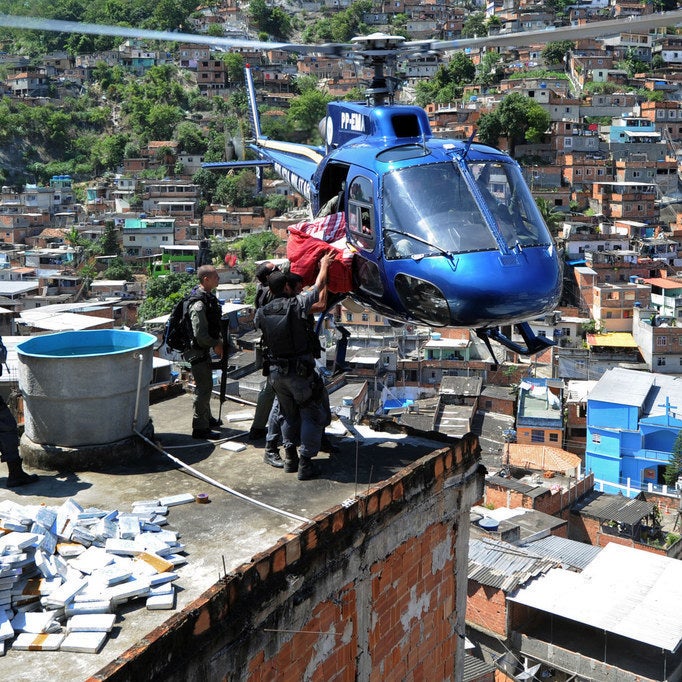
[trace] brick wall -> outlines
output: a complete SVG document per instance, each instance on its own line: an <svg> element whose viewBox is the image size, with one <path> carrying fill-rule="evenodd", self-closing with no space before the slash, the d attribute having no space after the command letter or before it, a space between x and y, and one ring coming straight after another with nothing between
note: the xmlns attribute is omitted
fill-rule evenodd
<svg viewBox="0 0 682 682"><path fill-rule="evenodd" d="M215 585L91 679L115 682L213 680L247 681L274 680L281 682L356 680L389 682L407 679L449 680L462 678L469 511L482 494L483 470L478 461L478 439L470 434L448 448L430 454L365 493L316 517Z"/></svg>
<svg viewBox="0 0 682 682"><path fill-rule="evenodd" d="M584 495L592 490L594 486L594 475L590 473L581 480L571 484L569 490L562 492L552 492L548 487L542 494L526 495L522 492L513 490L502 485L495 484L488 481L486 484L484 502L488 504L492 504L494 508L506 507L513 508L519 507L537 510L550 515L566 518L565 511Z"/></svg>

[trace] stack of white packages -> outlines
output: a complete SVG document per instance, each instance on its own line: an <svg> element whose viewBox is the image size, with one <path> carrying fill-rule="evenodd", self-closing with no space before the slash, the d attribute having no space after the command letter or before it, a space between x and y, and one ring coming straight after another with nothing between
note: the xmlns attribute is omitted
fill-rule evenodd
<svg viewBox="0 0 682 682"><path fill-rule="evenodd" d="M7 500L0 503L0 655L4 655L8 645L15 649L38 651L57 650L90 653L98 653L115 625L117 607L132 600L145 600L147 609L175 609L175 588L173 583L179 576L173 569L187 561L184 550L176 532L166 529L168 507L195 501L189 493L134 503L131 512L107 511L94 508L84 509L71 498L58 507L20 505Z"/></svg>

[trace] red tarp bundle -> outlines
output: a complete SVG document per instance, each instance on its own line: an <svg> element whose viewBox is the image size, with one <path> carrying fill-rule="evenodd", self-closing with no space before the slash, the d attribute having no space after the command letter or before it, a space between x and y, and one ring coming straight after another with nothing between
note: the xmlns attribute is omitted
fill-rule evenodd
<svg viewBox="0 0 682 682"><path fill-rule="evenodd" d="M318 265L322 254L333 250L337 255L330 265L328 275L328 290L332 293L344 293L352 290L351 266L353 254L346 246L345 235L345 217L343 211L311 221L304 221L288 228L287 257L290 262L290 271L302 277L305 286L311 285L315 282L319 269Z"/></svg>

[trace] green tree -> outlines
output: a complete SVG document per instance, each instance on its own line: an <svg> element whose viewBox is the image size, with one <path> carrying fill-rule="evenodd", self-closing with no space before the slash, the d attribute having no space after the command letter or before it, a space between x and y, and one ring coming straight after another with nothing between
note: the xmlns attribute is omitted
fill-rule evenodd
<svg viewBox="0 0 682 682"><path fill-rule="evenodd" d="M562 41L554 41L546 44L541 53L542 58L547 65L563 64L564 59L568 53L573 49L573 42L566 40Z"/></svg>
<svg viewBox="0 0 682 682"><path fill-rule="evenodd" d="M677 436L672 449L671 457L667 464L663 475L665 482L668 486L674 486L678 478L682 472L682 431L680 431Z"/></svg>
<svg viewBox="0 0 682 682"><path fill-rule="evenodd" d="M244 74L245 60L242 54L232 52L222 53L221 58L225 65L228 81L231 87L240 87L244 85L245 79Z"/></svg>
<svg viewBox="0 0 682 682"><path fill-rule="evenodd" d="M286 196L279 194L273 194L266 199L264 203L264 207L274 209L277 213L279 215L287 211L291 206L291 202Z"/></svg>
<svg viewBox="0 0 682 682"><path fill-rule="evenodd" d="M499 143L499 139L502 133L502 128L500 120L496 112L490 112L482 115L478 122L477 135L478 140L483 144L493 147L498 147Z"/></svg>
<svg viewBox="0 0 682 682"><path fill-rule="evenodd" d="M121 251L118 239L118 234L114 222L109 220L105 222L104 231L99 240L101 249L103 255L118 255Z"/></svg>
<svg viewBox="0 0 682 682"><path fill-rule="evenodd" d="M203 154L207 149L207 141L200 127L193 123L188 121L182 121L177 126L174 134L174 138L179 144L180 150L190 154Z"/></svg>
<svg viewBox="0 0 682 682"><path fill-rule="evenodd" d="M541 106L531 99L519 93L511 93L502 100L495 113L499 118L502 134L508 137L510 149L510 155L514 156L516 145L525 141L536 142L546 132L550 122L550 116Z"/></svg>
<svg viewBox="0 0 682 682"><path fill-rule="evenodd" d="M151 139L160 140L168 140L172 139L174 126L183 119L184 115L183 111L177 106L168 104L154 104L149 109L146 123Z"/></svg>
<svg viewBox="0 0 682 682"><path fill-rule="evenodd" d="M65 233L64 238L67 243L68 244L73 247L83 246L85 241L75 226L72 227Z"/></svg>
<svg viewBox="0 0 682 682"><path fill-rule="evenodd" d="M271 232L267 231L247 236L236 245L240 252L240 258L243 260L264 260L273 257L281 244L281 240Z"/></svg>
<svg viewBox="0 0 682 682"><path fill-rule="evenodd" d="M475 12L468 15L463 24L461 34L463 38L485 37L488 34L486 22L486 17L484 12Z"/></svg>
<svg viewBox="0 0 682 682"><path fill-rule="evenodd" d="M328 103L332 98L327 94L318 90L307 90L307 91L295 97L291 100L289 109L286 116L288 122L294 129L303 132L309 141L319 140L319 136L318 124L323 119L326 114L326 108Z"/></svg>
<svg viewBox="0 0 682 682"><path fill-rule="evenodd" d="M232 172L219 179L214 194L214 199L219 203L236 207L246 207L254 204L255 184L255 175L251 170L245 169L236 173Z"/></svg>
<svg viewBox="0 0 682 682"><path fill-rule="evenodd" d="M177 301L185 297L197 283L196 275L187 273L172 273L164 277L150 278L147 283L145 298L139 309L138 315L142 321L156 317L170 312Z"/></svg>
<svg viewBox="0 0 682 682"><path fill-rule="evenodd" d="M560 225L563 223L564 217L562 213L549 201L544 198L540 197L535 199L536 204L542 217L551 233L553 237L557 236Z"/></svg>
<svg viewBox="0 0 682 682"><path fill-rule="evenodd" d="M266 33L279 40L287 40L291 34L292 28L290 16L278 6L269 6L265 0L251 0L249 7L249 15L258 30Z"/></svg>
<svg viewBox="0 0 682 682"><path fill-rule="evenodd" d="M490 85L498 83L504 76L504 68L501 62L501 57L498 52L488 51L482 57L478 68L476 82L482 85Z"/></svg>
<svg viewBox="0 0 682 682"><path fill-rule="evenodd" d="M104 275L105 279L133 281L133 272L131 266L120 258L117 258L110 263L109 267L105 270Z"/></svg>

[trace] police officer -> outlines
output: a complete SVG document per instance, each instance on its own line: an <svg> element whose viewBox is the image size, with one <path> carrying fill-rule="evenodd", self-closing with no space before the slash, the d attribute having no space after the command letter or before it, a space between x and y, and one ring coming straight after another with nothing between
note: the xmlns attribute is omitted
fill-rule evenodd
<svg viewBox="0 0 682 682"><path fill-rule="evenodd" d="M13 488L36 482L40 479L36 474L29 474L23 470L18 447L19 442L18 433L17 422L4 400L0 396L0 460L6 462L8 469L7 488Z"/></svg>
<svg viewBox="0 0 682 682"><path fill-rule="evenodd" d="M195 393L193 406L192 437L198 439L218 438L220 434L212 430L222 424L211 415L210 404L213 388L211 348L220 359L223 352L223 344L220 325L222 313L220 303L213 293L219 282L219 276L215 267L211 265L201 265L196 272L200 283L190 294L188 310L193 336L192 346L183 356L186 361L190 363L195 385Z"/></svg>
<svg viewBox="0 0 682 682"><path fill-rule="evenodd" d="M314 350L308 330L308 317L311 307L318 301L320 292L326 285L329 264L334 258L334 252L329 252L321 257L316 282L308 290L297 295L283 272L273 272L267 280L273 300L256 311L255 326L262 331L269 364L269 381L275 391L284 420L282 427L284 444L300 442L300 456L293 445L285 446L285 472L298 472L298 480L307 480L318 475L312 460L319 450L326 419L320 398L316 394L319 384L315 371Z"/></svg>
<svg viewBox="0 0 682 682"><path fill-rule="evenodd" d="M272 409L275 395L269 381L259 393L253 421L248 436L249 440L259 440L266 436L269 417ZM268 284L268 277L273 272L279 270L278 266L269 261L265 261L256 268L255 275L258 282L254 305L256 311L272 299ZM264 461L280 469L284 464L279 456L268 458L267 453Z"/></svg>

